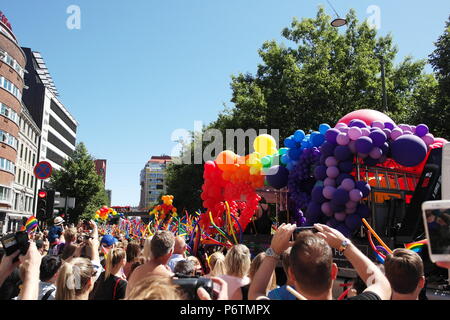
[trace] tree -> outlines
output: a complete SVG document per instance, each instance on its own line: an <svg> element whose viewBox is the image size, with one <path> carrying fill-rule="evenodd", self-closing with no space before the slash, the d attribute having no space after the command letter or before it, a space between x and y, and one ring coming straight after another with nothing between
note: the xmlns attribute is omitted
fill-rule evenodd
<svg viewBox="0 0 450 320"><path fill-rule="evenodd" d="M435 129L436 133L442 137L450 138L450 128L449 124L450 118L450 18L449 16L443 35L441 35L435 44L436 48L433 53L429 57L429 61L433 68L438 83L437 92L437 99L426 108L422 113L423 117L432 128Z"/></svg>
<svg viewBox="0 0 450 320"><path fill-rule="evenodd" d="M77 145L75 150L71 156L64 162L63 169L54 173L50 181L53 188L61 193L62 197L76 197L76 205L74 209L68 209L69 222L76 222L80 219L91 219L95 214L95 212L108 202L107 196L102 179L97 173L95 169L94 160L88 152L84 144L82 142Z"/></svg>

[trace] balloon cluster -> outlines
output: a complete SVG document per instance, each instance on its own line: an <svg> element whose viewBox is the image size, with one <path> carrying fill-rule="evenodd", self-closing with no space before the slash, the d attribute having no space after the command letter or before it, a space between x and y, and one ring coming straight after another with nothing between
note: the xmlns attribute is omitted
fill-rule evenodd
<svg viewBox="0 0 450 320"><path fill-rule="evenodd" d="M241 228L245 229L256 211L259 202L261 198L255 191L253 184L244 181L236 182L228 181L223 178L223 172L217 163L213 161L207 161L204 166L204 183L202 187L202 192L201 197L203 201L203 205L207 210L201 215L199 223L202 228L206 230L210 223L209 212L211 212L216 226L223 227L225 222L223 214L227 208L225 202L226 200L229 205L231 214L236 218ZM237 231L239 226L235 225ZM246 201L240 201L244 199Z"/></svg>
<svg viewBox="0 0 450 320"><path fill-rule="evenodd" d="M105 222L111 219L119 217L123 218L123 213L119 213L117 212L113 209L106 206L101 206L103 207L96 211L94 218L95 221L100 222Z"/></svg>
<svg viewBox="0 0 450 320"><path fill-rule="evenodd" d="M283 154L280 159L282 164L286 165L289 171L293 170L295 166L299 160L303 150L308 149L315 147L320 147L325 141L325 134L331 127L327 124L321 124L318 131L313 131L309 134L305 134L304 130L298 130L292 135L285 139L284 144L287 150Z"/></svg>
<svg viewBox="0 0 450 320"><path fill-rule="evenodd" d="M314 177L312 168L319 162L321 151L316 147L308 149L304 149L300 157L298 162L293 169L289 172L288 185L291 202L293 203L294 211L294 220L298 226L302 226L306 221L303 212L307 207L311 199L311 193L316 181Z"/></svg>
<svg viewBox="0 0 450 320"><path fill-rule="evenodd" d="M160 198L163 202L163 204L155 206L149 213L151 217L152 216L153 216L158 219L165 220L169 215L175 217L177 216L177 210L178 209L173 206L173 201L174 197L171 195L165 195Z"/></svg>
<svg viewBox="0 0 450 320"><path fill-rule="evenodd" d="M434 136L429 131L428 127L423 124L416 126L412 126L404 124L396 125L390 122L373 121L370 126L363 121L358 119L353 119L348 124L342 123L338 123L335 128L328 130L326 134L326 141L339 147L338 155L341 158L346 158L350 154L357 154L363 161L365 165L373 166L385 162L388 158L392 158L395 162L405 167L413 167L417 166L425 160L429 149L435 142Z"/></svg>

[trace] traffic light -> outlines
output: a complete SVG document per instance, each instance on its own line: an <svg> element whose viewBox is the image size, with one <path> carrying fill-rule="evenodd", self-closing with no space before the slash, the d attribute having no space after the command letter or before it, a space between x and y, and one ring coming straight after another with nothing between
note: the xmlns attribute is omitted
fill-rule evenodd
<svg viewBox="0 0 450 320"><path fill-rule="evenodd" d="M42 189L41 188L38 192L38 196L37 209L36 216L38 220L46 220L47 216L46 211L47 213L47 196L48 194L46 190Z"/></svg>
<svg viewBox="0 0 450 320"><path fill-rule="evenodd" d="M55 214L54 206L57 206L59 203L60 193L53 190L43 189L38 190L38 196L37 211L36 216L38 220L46 220L52 218ZM58 210L55 212L58 213ZM56 202L55 200L56 197Z"/></svg>

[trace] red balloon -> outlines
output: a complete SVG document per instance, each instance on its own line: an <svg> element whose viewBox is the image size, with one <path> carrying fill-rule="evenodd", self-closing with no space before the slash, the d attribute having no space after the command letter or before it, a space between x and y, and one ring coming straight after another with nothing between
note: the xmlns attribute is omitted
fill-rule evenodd
<svg viewBox="0 0 450 320"><path fill-rule="evenodd" d="M352 119L359 119L363 121L368 125L370 126L371 125L373 121L380 121L384 123L387 122L395 123L390 117L383 113L375 110L367 109L360 109L362 110L357 110L350 113L346 115L337 122L340 123L344 123L348 125Z"/></svg>

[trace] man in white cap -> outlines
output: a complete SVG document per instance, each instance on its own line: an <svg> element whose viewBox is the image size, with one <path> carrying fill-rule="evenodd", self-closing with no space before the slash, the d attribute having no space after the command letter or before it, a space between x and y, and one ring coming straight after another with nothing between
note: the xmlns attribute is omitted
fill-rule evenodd
<svg viewBox="0 0 450 320"><path fill-rule="evenodd" d="M64 231L63 228L64 219L63 218L58 216L54 220L54 224L49 230L48 239L52 247L58 244L59 239Z"/></svg>

